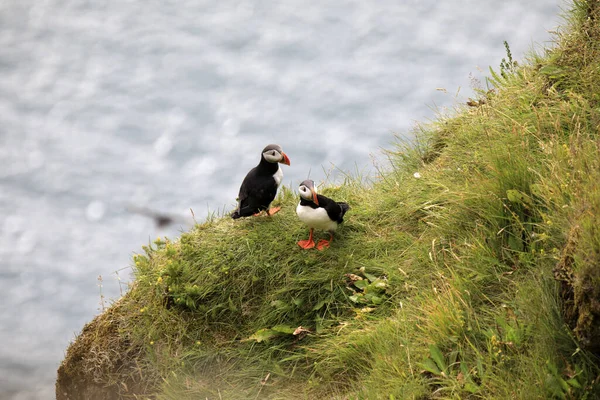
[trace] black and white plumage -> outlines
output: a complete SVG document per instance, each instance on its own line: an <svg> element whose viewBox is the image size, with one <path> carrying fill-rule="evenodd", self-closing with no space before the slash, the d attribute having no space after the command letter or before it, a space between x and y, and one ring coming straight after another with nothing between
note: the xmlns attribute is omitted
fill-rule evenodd
<svg viewBox="0 0 600 400"><path fill-rule="evenodd" d="M315 247L313 236L314 229L325 230L330 233L330 240L320 240L316 246L318 250L322 250L329 245L333 238L333 234L336 230L339 224L343 223L343 217L350 207L346 202L338 202L322 195L318 194L312 180L305 180L299 185L300 201L296 210L299 219L303 222L310 228L309 239L297 242L299 246L305 249L309 249Z"/></svg>
<svg viewBox="0 0 600 400"><path fill-rule="evenodd" d="M290 165L290 160L279 145L275 144L270 144L263 149L261 157L260 163L247 174L242 183L239 191L238 200L238 207L230 216L235 219L242 217L251 216L267 209L267 215L272 215L280 209L278 208L269 210L269 206L274 199L283 177L283 173L279 164Z"/></svg>

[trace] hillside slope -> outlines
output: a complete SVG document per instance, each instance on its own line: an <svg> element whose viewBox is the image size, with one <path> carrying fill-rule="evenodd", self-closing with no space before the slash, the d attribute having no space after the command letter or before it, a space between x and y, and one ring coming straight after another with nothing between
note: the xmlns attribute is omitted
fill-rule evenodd
<svg viewBox="0 0 600 400"><path fill-rule="evenodd" d="M296 195L285 187L277 200L283 210L272 217L257 217L238 221L215 219L199 225L176 240L160 239L135 258L135 282L124 297L87 325L69 349L58 371L57 399L155 398L160 399L337 398L341 399L512 398L599 398L600 308L600 29L598 1L576 1L565 29L557 35L555 47L519 66L509 56L490 78L491 90L479 90L479 98L417 131L417 143L389 150L390 165L373 184L349 177L339 185L322 189L323 193L352 206L330 249L322 252L301 250L295 243L308 234L295 215Z"/></svg>

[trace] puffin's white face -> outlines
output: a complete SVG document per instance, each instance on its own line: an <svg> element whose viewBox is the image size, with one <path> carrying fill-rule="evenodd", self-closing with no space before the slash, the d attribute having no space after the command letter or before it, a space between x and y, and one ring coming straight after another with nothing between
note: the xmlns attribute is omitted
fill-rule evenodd
<svg viewBox="0 0 600 400"><path fill-rule="evenodd" d="M308 179L302 182L299 186L299 193L302 199L306 200L311 201L317 205L319 205L316 188L313 181Z"/></svg>
<svg viewBox="0 0 600 400"><path fill-rule="evenodd" d="M270 149L262 153L263 156L268 162L273 163L277 163L283 160L284 158L282 154L278 150L274 149Z"/></svg>
<svg viewBox="0 0 600 400"><path fill-rule="evenodd" d="M279 145L275 144L270 144L263 149L262 156L267 162L272 163L281 163L290 166L290 161L288 157Z"/></svg>
<svg viewBox="0 0 600 400"><path fill-rule="evenodd" d="M309 188L305 185L303 184L299 186L299 193L302 198L306 200L312 201L313 199L313 194Z"/></svg>

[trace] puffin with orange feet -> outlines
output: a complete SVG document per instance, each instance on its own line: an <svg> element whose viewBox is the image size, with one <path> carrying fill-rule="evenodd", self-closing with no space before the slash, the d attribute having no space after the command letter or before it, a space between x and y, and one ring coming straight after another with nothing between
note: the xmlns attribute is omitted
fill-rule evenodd
<svg viewBox="0 0 600 400"><path fill-rule="evenodd" d="M270 204L275 198L279 186L284 176L279 164L290 165L290 160L279 145L275 144L270 144L263 149L260 162L256 167L249 171L242 183L239 192L237 209L230 215L234 219L255 215L266 209L267 215L272 215L278 211L280 207L269 209Z"/></svg>
<svg viewBox="0 0 600 400"><path fill-rule="evenodd" d="M350 207L346 202L337 202L325 196L318 194L312 180L305 180L299 185L300 202L296 208L296 212L300 220L306 224L309 228L309 238L298 242L299 246L304 249L308 249L316 247L319 251L329 246L333 238L333 234L336 230L339 224L343 223L343 217ZM325 230L329 232L330 236L329 240L322 239L316 245L313 239L313 235L314 229Z"/></svg>

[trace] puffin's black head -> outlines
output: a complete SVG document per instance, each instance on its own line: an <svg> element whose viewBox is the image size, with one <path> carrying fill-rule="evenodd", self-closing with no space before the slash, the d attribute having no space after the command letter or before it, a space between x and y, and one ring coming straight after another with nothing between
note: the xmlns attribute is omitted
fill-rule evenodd
<svg viewBox="0 0 600 400"><path fill-rule="evenodd" d="M299 193L302 198L306 200L314 202L317 205L319 205L317 196L317 192L315 187L314 185L314 181L310 180L305 180L300 184L299 189Z"/></svg>
<svg viewBox="0 0 600 400"><path fill-rule="evenodd" d="M281 163L290 166L290 161L287 155L285 154L280 146L276 144L270 144L263 149L262 154L262 158L271 163Z"/></svg>

